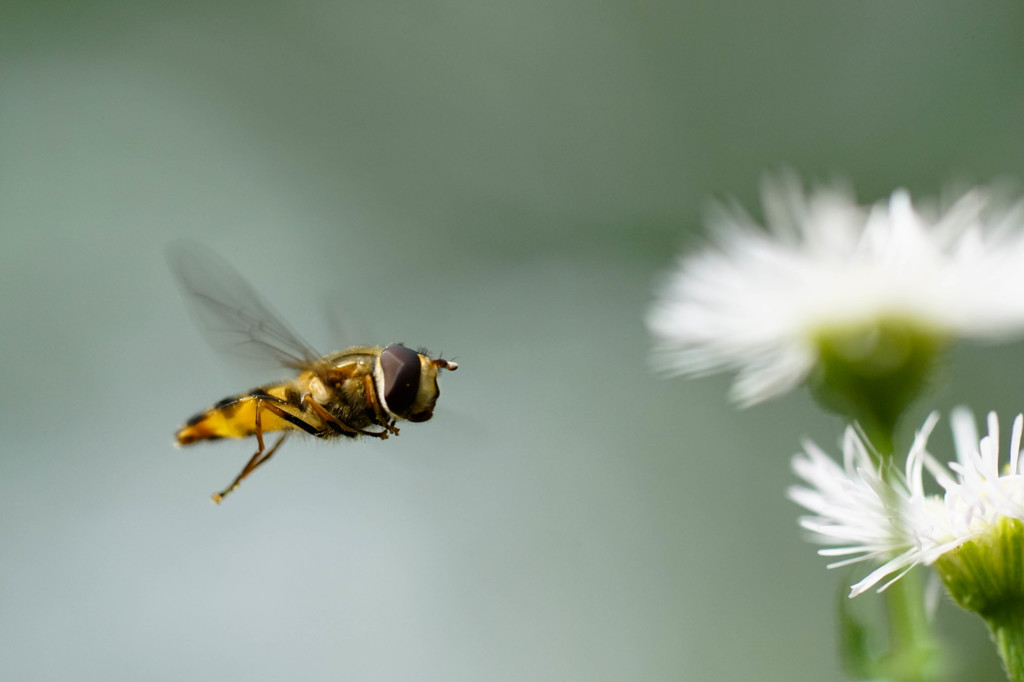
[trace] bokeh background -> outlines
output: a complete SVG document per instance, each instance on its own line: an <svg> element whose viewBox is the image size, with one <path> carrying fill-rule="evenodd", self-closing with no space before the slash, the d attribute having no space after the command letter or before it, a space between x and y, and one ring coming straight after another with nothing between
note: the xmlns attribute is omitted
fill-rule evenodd
<svg viewBox="0 0 1024 682"><path fill-rule="evenodd" d="M668 381L649 372L643 317L656 283L680 250L699 242L701 209L709 197L735 196L755 212L763 173L788 165L810 179L846 178L871 202L902 186L932 196L954 183L1024 179L1024 5L1017 0L970 3L935 0L680 2L586 0L436 1L59 2L6 0L0 7L0 674L4 680L839 680L834 613L844 576L828 571L796 529L787 459L805 435L833 448L842 427L800 392L741 413L726 404L727 377ZM278 376L275 370L242 375L206 346L188 316L164 260L165 244L180 237L197 240L230 260L318 348L400 340L457 357L463 368L446 377L436 418L384 443L330 444L296 440L219 508L207 498L232 478L253 450L247 442L172 449L174 427L206 404ZM958 348L935 395L914 417L961 402L1010 415L1024 407L1024 349ZM1002 679L982 625L946 604L938 612L950 651L974 680Z"/></svg>

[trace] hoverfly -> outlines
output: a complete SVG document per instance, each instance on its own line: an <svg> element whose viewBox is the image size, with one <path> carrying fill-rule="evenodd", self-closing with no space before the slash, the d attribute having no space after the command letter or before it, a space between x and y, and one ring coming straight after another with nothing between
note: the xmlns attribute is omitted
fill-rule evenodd
<svg viewBox="0 0 1024 682"><path fill-rule="evenodd" d="M430 419L440 392L437 380L439 370L456 370L459 364L396 344L385 346L357 346L323 356L295 334L242 277L221 259L195 245L175 244L168 249L169 262L201 327L214 345L241 356L272 362L298 373L292 379L263 385L224 399L189 419L176 433L176 443L183 446L214 439L256 437L257 450L231 484L211 497L216 504L274 455L291 432L300 431L322 439L370 437L382 439L399 434L398 421L424 422ZM266 447L264 433L283 432L271 447Z"/></svg>

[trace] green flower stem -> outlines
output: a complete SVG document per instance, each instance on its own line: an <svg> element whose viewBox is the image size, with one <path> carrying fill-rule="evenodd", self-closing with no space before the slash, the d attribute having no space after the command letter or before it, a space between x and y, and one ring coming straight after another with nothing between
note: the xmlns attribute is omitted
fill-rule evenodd
<svg viewBox="0 0 1024 682"><path fill-rule="evenodd" d="M1019 601L1015 601L1006 605L995 614L987 614L985 618L1002 659L1008 678L1012 682L1024 682L1024 604Z"/></svg>
<svg viewBox="0 0 1024 682"><path fill-rule="evenodd" d="M940 651L937 640L933 636L925 608L924 588L919 571L912 571L890 586L885 593L888 618L890 649L880 662L880 673L887 679L900 682L922 682L941 679L942 664L939 655ZM865 431L881 459L880 465L885 479L891 482L901 465L893 460L895 423L883 427L877 422L871 428L865 427ZM891 516L898 518L895 508L900 501L893 491L886 503L889 508L894 510Z"/></svg>
<svg viewBox="0 0 1024 682"><path fill-rule="evenodd" d="M883 424L879 421L866 422L857 421L865 436L879 458L876 462L886 482L891 482L893 473L898 471L899 464L894 461L894 435L896 424L892 423ZM886 501L890 509L897 503L896 497Z"/></svg>
<svg viewBox="0 0 1024 682"><path fill-rule="evenodd" d="M890 650L882 661L881 672L888 679L903 682L922 682L941 678L941 664L937 642L934 638L926 615L922 581L919 572L911 572L889 587L886 593L890 635Z"/></svg>

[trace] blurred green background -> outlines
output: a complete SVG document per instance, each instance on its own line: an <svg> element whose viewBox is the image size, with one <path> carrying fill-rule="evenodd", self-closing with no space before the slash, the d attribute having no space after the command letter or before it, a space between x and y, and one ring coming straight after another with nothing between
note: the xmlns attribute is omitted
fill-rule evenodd
<svg viewBox="0 0 1024 682"><path fill-rule="evenodd" d="M708 197L732 195L754 210L761 175L787 164L808 178L848 177L866 202L905 186L918 195L935 195L951 183L1024 177L1024 3L889 0L846 2L612 2L600 0L271 2L6 2L0 5L0 386L0 678L10 680L839 680L833 606L845 576L829 572L797 531L787 460L807 435L834 451L842 423L819 412L802 392L741 413L726 405L727 377L688 381L651 376L642 319L655 284L682 248L700 241L700 212ZM197 409L276 376L235 374L195 332L163 259L167 242L195 238L230 260L319 349L402 340L456 357L463 368L445 378L436 418L384 443L332 444L295 440L218 509L207 498L232 478L253 450L250 443L225 442L175 451L173 430ZM960 402L1009 414L1021 410L1022 348L959 348L936 397L913 417ZM938 612L952 654L970 679L1003 679L982 625L946 604ZM940 427L935 453L948 453L948 433ZM334 318L359 336L341 341Z"/></svg>

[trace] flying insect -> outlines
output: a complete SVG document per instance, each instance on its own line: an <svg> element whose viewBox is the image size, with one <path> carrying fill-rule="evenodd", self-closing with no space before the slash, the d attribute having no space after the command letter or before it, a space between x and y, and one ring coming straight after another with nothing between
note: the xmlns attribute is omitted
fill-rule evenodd
<svg viewBox="0 0 1024 682"><path fill-rule="evenodd" d="M238 356L273 363L294 373L291 379L266 384L222 400L188 419L176 434L176 444L183 446L220 439L256 437L257 450L232 482L211 497L216 504L239 486L242 481L270 459L292 432L302 432L322 439L371 437L383 440L399 434L398 421L422 422L431 419L440 391L437 377L441 370L456 371L458 364L397 343L385 346L356 346L323 356L304 341L270 308L244 278L213 253L189 244L173 244L168 250L169 263L202 330L214 346ZM282 433L268 449L263 436L271 432Z"/></svg>

